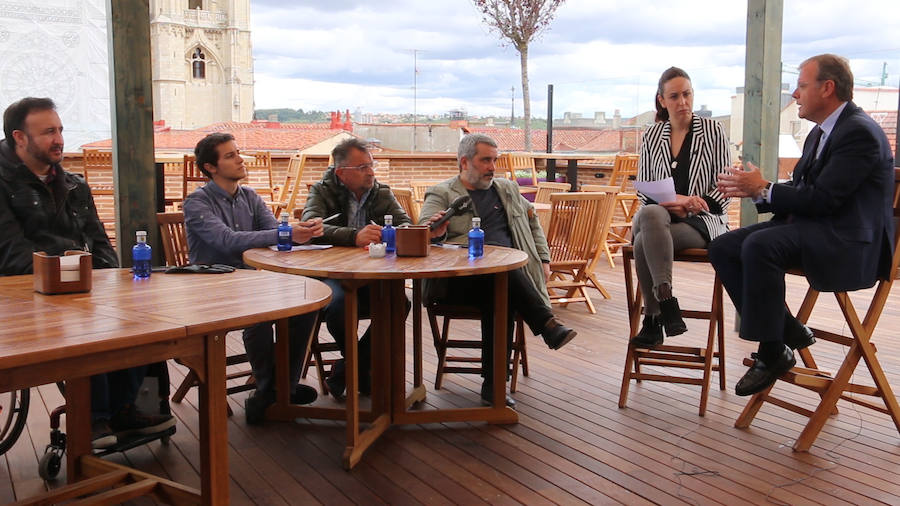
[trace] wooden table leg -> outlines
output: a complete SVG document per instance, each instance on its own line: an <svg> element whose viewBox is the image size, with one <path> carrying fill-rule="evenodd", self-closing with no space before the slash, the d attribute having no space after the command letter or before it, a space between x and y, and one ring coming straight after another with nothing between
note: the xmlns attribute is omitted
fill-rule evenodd
<svg viewBox="0 0 900 506"><path fill-rule="evenodd" d="M80 456L91 454L91 403L90 380L89 376L66 380L65 394L66 398L66 430L68 434L67 443L67 480L71 484L84 477L80 467Z"/></svg>
<svg viewBox="0 0 900 506"><path fill-rule="evenodd" d="M414 381L413 386L417 391L422 386L422 400L424 400L423 373L422 367L423 363L422 334L422 324L421 320L422 302L422 279L415 279L413 282L413 301L412 305L413 319L413 329Z"/></svg>
<svg viewBox="0 0 900 506"><path fill-rule="evenodd" d="M209 335L205 337L205 354L204 358L205 374L198 374L201 380L199 386L200 447L202 494L202 503L207 504L229 504L229 478L226 397L225 362L226 353L225 333Z"/></svg>
<svg viewBox="0 0 900 506"><path fill-rule="evenodd" d="M284 407L290 404L291 379L289 378L290 372L290 330L288 318L275 321L275 386L276 394L275 405L279 407Z"/></svg>
<svg viewBox="0 0 900 506"><path fill-rule="evenodd" d="M507 342L507 334L508 290L508 272L501 272L494 275L494 321L493 344L494 348L493 365L493 408L497 410L505 409L507 360L506 356Z"/></svg>
<svg viewBox="0 0 900 506"><path fill-rule="evenodd" d="M358 288L367 283L356 281L346 281L341 283L345 291L345 324L346 328L345 341L346 389L347 445L344 452L342 462L345 469L349 470L358 463L364 452L391 424L390 414L385 407L389 401L388 392L382 392L372 401L374 418L370 427L363 431L360 430L360 420L358 390L358 343L357 338L358 316ZM385 313L385 308L390 306L385 297L379 297L377 292L372 292L370 298L373 312L372 317L372 341L373 351L382 346L390 346L380 334L389 331L390 315ZM372 284L373 290L380 290L381 284ZM384 388L384 384L380 385L376 383L372 386ZM389 348L377 353L385 352L389 354ZM386 378L388 373L384 372Z"/></svg>

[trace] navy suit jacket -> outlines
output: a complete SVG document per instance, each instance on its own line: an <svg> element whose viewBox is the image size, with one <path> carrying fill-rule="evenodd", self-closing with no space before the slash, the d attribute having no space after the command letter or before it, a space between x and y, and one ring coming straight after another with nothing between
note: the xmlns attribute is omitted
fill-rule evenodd
<svg viewBox="0 0 900 506"><path fill-rule="evenodd" d="M893 244L893 204L894 178L893 158L887 137L881 127L852 102L848 102L821 151L819 158L815 158L815 145L819 127L815 127L806 140L802 156L794 170L792 182L773 185L770 204L758 205L759 212L774 212L773 220L794 223L800 236L802 267L812 287L820 291L848 291L871 287L880 278L886 279L889 275Z"/></svg>

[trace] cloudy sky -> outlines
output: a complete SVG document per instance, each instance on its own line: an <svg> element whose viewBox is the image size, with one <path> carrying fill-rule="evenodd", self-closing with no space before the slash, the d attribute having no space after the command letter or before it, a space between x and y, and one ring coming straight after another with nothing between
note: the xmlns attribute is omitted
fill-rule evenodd
<svg viewBox="0 0 900 506"><path fill-rule="evenodd" d="M360 109L365 112L407 113L413 111L413 74L417 67L416 106L418 113L442 113L462 107L473 115L509 115L512 86L515 90L516 116L522 115L522 96L518 52L505 45L483 23L471 0L306 0L297 3L280 0L250 0L257 108L283 107L325 110ZM658 75L670 65L682 66L693 78L696 108L705 103L716 115L729 113L731 97L744 80L746 2L738 0L627 1L617 0L566 0L548 31L531 44L529 67L533 116L546 117L547 84L555 84L554 116L570 111L591 115L596 111L620 110L625 117L651 109ZM888 85L896 87L900 78L900 0L785 0L782 60L791 70L809 55L831 51L848 57L858 81L880 82L883 63L887 63ZM782 81L794 83L797 75L785 72Z"/></svg>

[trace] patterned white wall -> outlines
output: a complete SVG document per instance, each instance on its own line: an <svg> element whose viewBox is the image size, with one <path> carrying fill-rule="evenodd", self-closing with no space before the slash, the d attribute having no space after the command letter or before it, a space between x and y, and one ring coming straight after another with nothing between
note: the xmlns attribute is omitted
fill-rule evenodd
<svg viewBox="0 0 900 506"><path fill-rule="evenodd" d="M56 102L65 130L66 151L78 151L82 144L111 137L106 12L106 0L0 0L0 110L4 110L11 103L25 96L50 97Z"/></svg>

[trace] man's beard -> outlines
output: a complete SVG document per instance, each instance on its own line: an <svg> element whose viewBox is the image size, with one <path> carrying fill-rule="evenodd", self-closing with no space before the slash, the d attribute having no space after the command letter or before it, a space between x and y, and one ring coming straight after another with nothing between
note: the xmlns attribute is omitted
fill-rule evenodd
<svg viewBox="0 0 900 506"><path fill-rule="evenodd" d="M62 162L62 153L57 157L51 154L50 150L43 151L39 149L29 136L28 139L28 143L26 150L32 157L39 161L48 165L56 164ZM61 153L62 152L62 146L52 145L50 149L59 147Z"/></svg>
<svg viewBox="0 0 900 506"><path fill-rule="evenodd" d="M493 178L487 180L482 178L482 175L475 171L467 170L463 173L467 183L468 183L474 188L479 190L483 190L488 189L491 185Z"/></svg>

